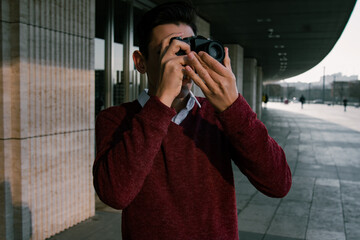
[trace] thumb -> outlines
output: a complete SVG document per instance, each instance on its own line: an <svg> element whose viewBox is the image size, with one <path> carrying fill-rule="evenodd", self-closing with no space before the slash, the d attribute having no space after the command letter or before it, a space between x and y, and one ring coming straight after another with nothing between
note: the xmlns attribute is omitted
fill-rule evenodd
<svg viewBox="0 0 360 240"><path fill-rule="evenodd" d="M229 57L229 51L228 47L226 47L224 48L225 52L225 57L223 61L224 62L224 66L232 71L230 58Z"/></svg>

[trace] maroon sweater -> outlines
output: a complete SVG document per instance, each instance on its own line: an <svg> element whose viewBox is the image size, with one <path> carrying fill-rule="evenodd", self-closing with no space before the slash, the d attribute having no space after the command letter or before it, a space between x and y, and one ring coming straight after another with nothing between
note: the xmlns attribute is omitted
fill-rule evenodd
<svg viewBox="0 0 360 240"><path fill-rule="evenodd" d="M238 239L236 201L231 158L258 190L271 197L284 197L291 187L291 174L283 150L268 134L265 127L240 94L238 98L226 111L218 114L206 99L200 97L201 109L196 105L180 125L170 122L176 112L163 104L155 97L151 97L142 109L137 101L106 109L100 113L96 122L96 138L97 154L93 169L95 190L103 202L116 209L123 209L122 223L123 239L162 239L201 240Z"/></svg>

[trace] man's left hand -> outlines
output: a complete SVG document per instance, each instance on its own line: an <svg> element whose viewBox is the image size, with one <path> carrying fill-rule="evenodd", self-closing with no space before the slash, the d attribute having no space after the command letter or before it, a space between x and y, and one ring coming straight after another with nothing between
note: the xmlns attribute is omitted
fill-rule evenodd
<svg viewBox="0 0 360 240"><path fill-rule="evenodd" d="M236 84L236 79L232 71L228 52L228 48L225 48L224 66L205 52L200 52L197 54L194 52L189 53L188 57L190 65L186 66L186 74L192 78L196 85L198 85L203 92L206 97L212 104L218 112L221 112L228 108L238 97L238 92Z"/></svg>

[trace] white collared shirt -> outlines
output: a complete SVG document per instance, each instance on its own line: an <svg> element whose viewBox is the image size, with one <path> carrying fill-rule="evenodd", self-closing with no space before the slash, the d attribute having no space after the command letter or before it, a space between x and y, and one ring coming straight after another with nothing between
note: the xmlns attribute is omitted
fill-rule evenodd
<svg viewBox="0 0 360 240"><path fill-rule="evenodd" d="M200 104L194 95L191 91L189 91L190 97L185 108L183 109L172 118L172 122L173 122L178 125L185 119L196 103L200 108L201 106ZM148 89L145 89L144 91L139 94L138 99L137 99L141 106L143 107L150 98L150 97L148 94Z"/></svg>

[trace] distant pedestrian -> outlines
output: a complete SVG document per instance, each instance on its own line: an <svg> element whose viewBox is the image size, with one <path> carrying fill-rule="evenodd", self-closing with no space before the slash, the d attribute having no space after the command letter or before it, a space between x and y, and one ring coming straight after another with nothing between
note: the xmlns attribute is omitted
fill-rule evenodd
<svg viewBox="0 0 360 240"><path fill-rule="evenodd" d="M345 98L343 100L344 112L346 112L346 109L348 100Z"/></svg>
<svg viewBox="0 0 360 240"><path fill-rule="evenodd" d="M301 107L303 110L303 105L305 102L305 98L302 94L300 98L301 99L299 99L301 103Z"/></svg>
<svg viewBox="0 0 360 240"><path fill-rule="evenodd" d="M266 93L264 96L263 94L262 100L264 103L264 108L266 108L268 100L268 96Z"/></svg>

